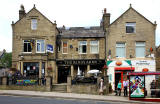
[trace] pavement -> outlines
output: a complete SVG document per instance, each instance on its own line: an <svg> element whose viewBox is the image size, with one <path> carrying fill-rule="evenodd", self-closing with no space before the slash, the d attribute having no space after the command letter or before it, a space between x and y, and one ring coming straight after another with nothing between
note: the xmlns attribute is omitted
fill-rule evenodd
<svg viewBox="0 0 160 104"><path fill-rule="evenodd" d="M90 100L103 101L119 102L130 103L141 103L141 104L143 103L152 104L150 103L154 104L154 102L145 102L139 101L129 100L129 97L118 96L114 96L114 94L106 95L97 95L85 94L69 93L53 92L48 92L32 91L16 90L0 90L0 95L6 95L19 96L23 96L38 97L56 98L72 99ZM155 104L157 104L156 102Z"/></svg>

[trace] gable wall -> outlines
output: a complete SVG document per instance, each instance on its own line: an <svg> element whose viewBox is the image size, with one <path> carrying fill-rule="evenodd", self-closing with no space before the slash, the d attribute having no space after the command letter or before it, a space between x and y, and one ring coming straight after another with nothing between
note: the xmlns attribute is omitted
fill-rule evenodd
<svg viewBox="0 0 160 104"><path fill-rule="evenodd" d="M150 48L151 47L155 49L155 27L149 22L141 16L137 14L134 10L131 9L127 12L111 25L110 26L108 32L109 30L109 35L107 35L108 41L108 45L107 43L108 50L111 49L111 57L114 58L116 57L116 42L125 42L126 44L126 58L130 58L129 57L131 54L134 58L135 56L135 42L138 41L145 41L146 43L146 55L150 53L148 52ZM125 28L126 22L136 22L136 33L132 33L128 34L126 32L126 26ZM108 51L107 52L108 54Z"/></svg>
<svg viewBox="0 0 160 104"><path fill-rule="evenodd" d="M39 39L44 39L45 41L45 45L47 44L51 44L55 47L56 32L57 33L58 33L56 29L56 24L53 24L49 21L43 16L35 9L32 9L28 14L14 25L12 25L13 31L13 38L12 55L13 53L12 58L13 64L20 59L19 55L23 54L23 40L26 39L33 39L35 40L34 45L32 51L32 55L30 56L35 56L33 55L39 56L36 58L41 57L37 54L36 53L36 40ZM32 30L31 27L31 20L32 18L36 18L38 19L37 21L38 25L37 26L37 30ZM50 58L55 58L55 53L54 51L54 54L50 54ZM32 59L27 59L30 60ZM53 50L55 51L55 49Z"/></svg>

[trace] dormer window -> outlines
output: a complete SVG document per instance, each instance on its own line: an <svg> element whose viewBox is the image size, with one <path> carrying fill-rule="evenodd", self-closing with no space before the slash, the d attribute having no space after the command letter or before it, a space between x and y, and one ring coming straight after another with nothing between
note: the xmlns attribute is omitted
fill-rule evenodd
<svg viewBox="0 0 160 104"><path fill-rule="evenodd" d="M136 23L134 22L129 22L127 23L126 24L126 33L135 33L136 31Z"/></svg>
<svg viewBox="0 0 160 104"><path fill-rule="evenodd" d="M36 30L37 28L37 19L31 19L31 28L32 30Z"/></svg>

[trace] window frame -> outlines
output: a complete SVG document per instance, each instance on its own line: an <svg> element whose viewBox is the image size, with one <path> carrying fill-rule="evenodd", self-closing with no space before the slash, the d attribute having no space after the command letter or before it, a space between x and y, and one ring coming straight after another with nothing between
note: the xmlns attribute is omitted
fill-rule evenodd
<svg viewBox="0 0 160 104"><path fill-rule="evenodd" d="M38 20L36 18L32 18L31 21L31 30L37 30L38 24ZM36 20L36 22L34 21L33 23L33 20ZM36 29L35 27L36 24Z"/></svg>
<svg viewBox="0 0 160 104"><path fill-rule="evenodd" d="M90 53L93 54L99 54L99 41L98 40L93 40L91 41L90 42ZM98 48L97 52L92 52L91 49L92 46L97 46L97 50ZM96 44L92 44L94 43L91 43L96 41L98 43Z"/></svg>
<svg viewBox="0 0 160 104"><path fill-rule="evenodd" d="M137 41L135 42L135 57L138 58L145 58L146 54L146 42L144 41ZM144 44L144 57L137 57L136 52L137 44L136 43L139 43L137 42L142 43L143 42ZM137 46L140 47L142 47L142 45Z"/></svg>
<svg viewBox="0 0 160 104"><path fill-rule="evenodd" d="M36 41L36 53L45 53L45 49L46 51L45 46L45 40L43 39L37 39ZM42 47L41 49L41 42L37 42L39 40L43 40L44 42L44 51L41 51ZM37 51L37 43L40 43L40 51Z"/></svg>
<svg viewBox="0 0 160 104"><path fill-rule="evenodd" d="M26 51L28 52L24 52L24 43L30 43L31 46L31 44L28 39L24 39L26 40L23 40L23 53L32 53L32 45L31 47L31 51L30 52ZM28 41L29 42L24 42L24 41ZM28 48L28 44L27 47ZM29 49L27 49L27 50L28 50Z"/></svg>
<svg viewBox="0 0 160 104"><path fill-rule="evenodd" d="M117 42L116 45L116 58L126 58L126 43L124 42ZM117 54L117 47L118 49L117 44L124 44L124 57L118 57ZM120 46L119 48L121 48Z"/></svg>
<svg viewBox="0 0 160 104"><path fill-rule="evenodd" d="M79 54L87 54L87 45L87 41L79 41L78 44L78 52ZM83 50L82 51L81 53L80 50L80 46L81 46L85 45L86 45L86 53L83 53ZM86 44L80 44L81 42L85 42ZM82 46L82 50L83 48Z"/></svg>
<svg viewBox="0 0 160 104"><path fill-rule="evenodd" d="M126 28L125 27L126 33L127 34L132 34L136 33L136 22L126 22L125 26ZM132 32L127 32L127 26L134 26L134 31Z"/></svg>
<svg viewBox="0 0 160 104"><path fill-rule="evenodd" d="M68 41L62 41L62 55L63 54L68 54ZM64 46L63 48L64 44L63 43L66 42L67 43L67 47L64 48L67 48L67 52L65 53L64 52L63 50Z"/></svg>

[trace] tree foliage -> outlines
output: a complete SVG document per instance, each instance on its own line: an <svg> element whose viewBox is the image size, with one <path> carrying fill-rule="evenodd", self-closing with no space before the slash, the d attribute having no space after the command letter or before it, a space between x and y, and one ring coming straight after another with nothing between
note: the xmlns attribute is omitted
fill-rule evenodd
<svg viewBox="0 0 160 104"><path fill-rule="evenodd" d="M3 57L0 59L0 67L9 68L12 66L12 53L4 53Z"/></svg>

